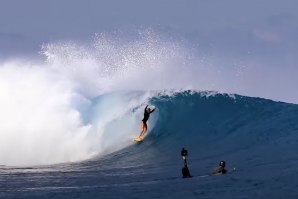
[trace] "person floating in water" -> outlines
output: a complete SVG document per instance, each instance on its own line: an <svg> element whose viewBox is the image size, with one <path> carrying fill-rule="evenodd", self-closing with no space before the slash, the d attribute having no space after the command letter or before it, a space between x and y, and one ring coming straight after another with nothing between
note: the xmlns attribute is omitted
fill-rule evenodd
<svg viewBox="0 0 298 199"><path fill-rule="evenodd" d="M144 110L144 118L142 120L141 125L141 129L142 129L139 137L142 138L143 138L145 134L147 131L147 122L151 113L155 111L155 108L151 110L152 109L148 108L148 105L147 105Z"/></svg>
<svg viewBox="0 0 298 199"><path fill-rule="evenodd" d="M187 164L186 157L188 154L188 152L185 148L184 146L181 151L181 155L184 162L184 167L182 169L182 177L184 178L188 178L192 177L188 168Z"/></svg>
<svg viewBox="0 0 298 199"><path fill-rule="evenodd" d="M225 161L221 160L218 167L214 169L215 170L211 173L215 175L220 174L224 174L228 171L225 169Z"/></svg>

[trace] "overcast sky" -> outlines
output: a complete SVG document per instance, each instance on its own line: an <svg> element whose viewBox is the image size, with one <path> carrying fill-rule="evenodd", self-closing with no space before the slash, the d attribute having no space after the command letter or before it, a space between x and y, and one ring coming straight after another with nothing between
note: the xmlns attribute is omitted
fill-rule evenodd
<svg viewBox="0 0 298 199"><path fill-rule="evenodd" d="M251 64L262 67L264 65L277 68L285 74L279 76L281 83L285 78L288 86L280 90L292 90L297 80L293 80L298 74L298 68L296 64L298 60L298 0L150 0L146 1L142 0L0 0L0 57L11 57L22 54L37 54L42 43L53 42L60 40L76 40L80 41L89 40L97 33L125 29L133 27L150 27L164 29L183 38L204 51L228 63L234 60L249 60ZM298 96L293 94L292 99Z"/></svg>
<svg viewBox="0 0 298 199"><path fill-rule="evenodd" d="M251 0L247 1L241 0L153 0L147 1L135 0L33 0L0 0L0 53L36 50L41 42L68 39L87 39L96 33L133 26L152 27L157 26L172 29L207 47L211 44L218 46L219 50L223 47L230 51L242 51L255 50L261 52L269 48L274 52L281 48L297 52L298 30L298 21L297 17L298 1L294 0ZM265 49L255 49L257 47Z"/></svg>

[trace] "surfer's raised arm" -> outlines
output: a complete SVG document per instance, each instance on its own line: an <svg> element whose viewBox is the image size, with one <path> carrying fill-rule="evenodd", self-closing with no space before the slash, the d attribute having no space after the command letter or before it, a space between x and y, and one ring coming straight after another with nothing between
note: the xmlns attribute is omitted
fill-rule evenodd
<svg viewBox="0 0 298 199"><path fill-rule="evenodd" d="M144 110L145 112L147 109L148 105L147 105Z"/></svg>

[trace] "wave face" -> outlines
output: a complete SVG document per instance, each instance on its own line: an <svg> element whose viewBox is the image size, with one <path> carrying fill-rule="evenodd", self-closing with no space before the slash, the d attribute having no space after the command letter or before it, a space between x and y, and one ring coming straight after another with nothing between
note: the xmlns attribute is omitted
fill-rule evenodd
<svg viewBox="0 0 298 199"><path fill-rule="evenodd" d="M155 130L150 134L153 136L167 137L164 141L172 138L177 140L178 137L181 142L179 145L188 145L192 144L201 146L205 148L209 144L206 142L217 143L223 143L225 146L216 145L218 150L224 149L229 150L229 139L232 144L236 139L238 144L231 146L230 150L237 150L241 148L252 147L263 144L267 141L271 142L275 139L285 136L296 131L298 126L296 122L298 118L297 112L298 106L259 98L254 98L237 95L230 95L211 92L202 92L184 91L186 92L177 93L173 96L168 96L154 97L151 102L155 105L160 108L159 118L157 122ZM195 138L195 143L193 143L194 140L188 138Z"/></svg>
<svg viewBox="0 0 298 199"><path fill-rule="evenodd" d="M148 148L143 149L140 156L143 163L142 153L148 153L148 150L161 151L163 158L175 159L179 154L179 150L184 146L190 149L193 158L201 159L205 157L211 157L222 153L223 157L243 151L255 153L259 150L267 148L269 155L271 150L275 151L278 146L287 143L293 143L296 138L298 130L298 106L290 104L258 98L246 97L238 95L232 95L208 92L183 91L164 95L161 93L151 98L150 103L158 107L157 112L152 115L154 122L154 127L149 134L144 145L148 145ZM160 158L155 158L155 163Z"/></svg>
<svg viewBox="0 0 298 199"><path fill-rule="evenodd" d="M98 123L97 129L105 129L101 137L103 144L114 147L127 139L130 144L122 145L117 151L82 162L24 168L6 167L1 167L0 174L6 187L0 195L6 198L14 198L16 188L23 198L53 197L66 198L95 198L102 197L117 198L121 197L130 198L137 198L140 194L145 198L153 198L157 196L164 198L180 198L184 196L190 198L200 195L204 198L240 198L244 195L248 198L278 198L282 197L293 198L297 197L296 184L297 174L296 170L297 160L298 105L290 104L263 99L209 92L183 91L167 91L146 93L138 91L110 93L94 99L90 110L81 111L84 122L88 123L95 118L101 118L104 114L107 121L113 121L111 125L104 128L104 122ZM156 106L156 111L150 116L148 134L142 143L133 143L131 134L142 116L145 98L150 105ZM182 160L180 156L180 151L183 146L189 150L188 164L194 179L181 179ZM208 175L220 160L226 160L228 170L236 166L236 171L221 177Z"/></svg>

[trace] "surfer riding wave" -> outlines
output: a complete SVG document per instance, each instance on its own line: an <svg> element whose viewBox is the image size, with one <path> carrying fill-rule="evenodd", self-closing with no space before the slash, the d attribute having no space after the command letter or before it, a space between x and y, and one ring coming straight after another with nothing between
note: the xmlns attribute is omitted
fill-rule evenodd
<svg viewBox="0 0 298 199"><path fill-rule="evenodd" d="M141 132L139 137L141 138L144 137L144 136L147 131L147 122L149 118L151 113L155 111L155 108L151 110L152 109L148 108L148 105L147 105L144 110L144 116L141 122Z"/></svg>

